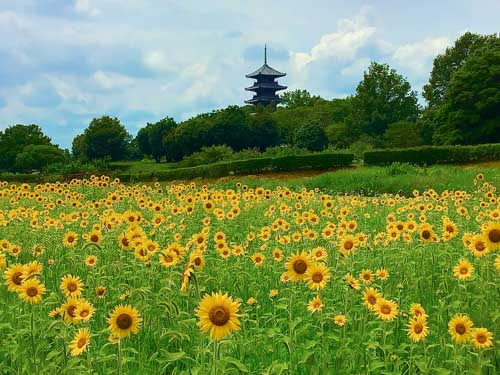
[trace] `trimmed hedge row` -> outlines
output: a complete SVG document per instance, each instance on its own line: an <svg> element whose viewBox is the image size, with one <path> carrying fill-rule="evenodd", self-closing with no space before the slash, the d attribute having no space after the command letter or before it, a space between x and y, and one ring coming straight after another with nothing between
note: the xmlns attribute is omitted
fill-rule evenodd
<svg viewBox="0 0 500 375"><path fill-rule="evenodd" d="M401 149L392 149L376 150L365 152L363 157L365 165L387 165L396 162L422 165L443 164L458 164L462 163L500 160L500 144L485 144L474 146L429 146Z"/></svg>
<svg viewBox="0 0 500 375"><path fill-rule="evenodd" d="M122 181L173 180L181 179L181 180L197 178L216 178L229 175L251 174L268 171L290 171L304 169L313 169L322 170L337 167L343 167L350 166L353 161L354 155L346 153L321 153L317 154L297 156L272 157L225 162L186 168L180 168L161 171L156 171L132 175L130 174L117 174L116 176Z"/></svg>

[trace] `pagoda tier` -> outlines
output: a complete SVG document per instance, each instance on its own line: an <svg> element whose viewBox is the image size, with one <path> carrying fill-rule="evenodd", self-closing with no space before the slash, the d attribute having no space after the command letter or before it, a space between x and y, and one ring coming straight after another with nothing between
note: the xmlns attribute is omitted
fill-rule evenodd
<svg viewBox="0 0 500 375"><path fill-rule="evenodd" d="M285 86L279 85L274 79L287 75L278 71L267 65L267 48L265 48L264 61L264 65L252 73L246 75L247 78L252 78L256 80L252 86L245 88L248 91L254 91L255 93L253 98L245 101L245 103L252 104L261 104L266 105L272 102L280 103L280 99L276 92L288 88Z"/></svg>

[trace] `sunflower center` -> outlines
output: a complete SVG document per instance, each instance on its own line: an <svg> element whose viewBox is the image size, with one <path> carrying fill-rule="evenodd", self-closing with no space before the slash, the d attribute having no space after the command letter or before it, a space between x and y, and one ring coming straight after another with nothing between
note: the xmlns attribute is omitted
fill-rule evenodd
<svg viewBox="0 0 500 375"><path fill-rule="evenodd" d="M21 285L22 283L22 273L20 272L15 272L12 278L13 283L17 285Z"/></svg>
<svg viewBox="0 0 500 375"><path fill-rule="evenodd" d="M450 233L454 232L454 228L450 225L447 225L446 227L446 231Z"/></svg>
<svg viewBox="0 0 500 375"><path fill-rule="evenodd" d="M487 340L487 339L486 335L482 334L478 334L476 337L476 341L482 344L486 342Z"/></svg>
<svg viewBox="0 0 500 375"><path fill-rule="evenodd" d="M73 318L77 315L75 314L76 306L72 306L74 305L70 306L69 306L67 310L68 315Z"/></svg>
<svg viewBox="0 0 500 375"><path fill-rule="evenodd" d="M129 247L129 242L127 238L123 238L121 242L122 242L122 245L127 247L128 245Z"/></svg>
<svg viewBox="0 0 500 375"><path fill-rule="evenodd" d="M318 283L319 283L323 280L323 276L322 273L318 272L317 272L313 274L312 277L313 282Z"/></svg>
<svg viewBox="0 0 500 375"><path fill-rule="evenodd" d="M496 243L500 242L500 229L494 229L489 232L488 237L490 241Z"/></svg>
<svg viewBox="0 0 500 375"><path fill-rule="evenodd" d="M133 322L132 317L128 314L122 313L124 314L120 314L116 319L116 324L119 328L124 330L130 328Z"/></svg>
<svg viewBox="0 0 500 375"><path fill-rule="evenodd" d="M202 262L201 259L202 258L197 257L194 259L194 263L196 266L200 266Z"/></svg>
<svg viewBox="0 0 500 375"><path fill-rule="evenodd" d="M387 315L391 313L391 307L388 305L383 305L380 310L383 314Z"/></svg>
<svg viewBox="0 0 500 375"><path fill-rule="evenodd" d="M88 316L89 315L89 311L88 310L84 310L80 312L80 316L84 318Z"/></svg>
<svg viewBox="0 0 500 375"><path fill-rule="evenodd" d="M101 296L102 295L104 294L104 289L98 289L97 291L97 295Z"/></svg>
<svg viewBox="0 0 500 375"><path fill-rule="evenodd" d="M307 265L305 261L298 259L300 260L295 261L293 265L293 267L294 271L298 274L304 274L307 269Z"/></svg>
<svg viewBox="0 0 500 375"><path fill-rule="evenodd" d="M349 240L344 243L344 248L348 250L352 249L354 244L353 243L353 242Z"/></svg>
<svg viewBox="0 0 500 375"><path fill-rule="evenodd" d="M73 282L71 282L67 284L67 287L68 291L73 292L75 292L78 288L77 284Z"/></svg>
<svg viewBox="0 0 500 375"><path fill-rule="evenodd" d="M364 280L370 280L370 278L371 278L369 274L364 274L363 277Z"/></svg>
<svg viewBox="0 0 500 375"><path fill-rule="evenodd" d="M459 323L455 326L455 330L458 334L462 335L466 332L466 328L463 323Z"/></svg>
<svg viewBox="0 0 500 375"><path fill-rule="evenodd" d="M91 242L98 242L99 237L96 235L92 235L90 238Z"/></svg>
<svg viewBox="0 0 500 375"><path fill-rule="evenodd" d="M484 251L485 249L486 248L484 243L482 242L477 242L475 245L475 249L478 251Z"/></svg>
<svg viewBox="0 0 500 375"><path fill-rule="evenodd" d="M30 297L35 297L38 293L38 289L35 287L31 287L27 289L26 294Z"/></svg>
<svg viewBox="0 0 500 375"><path fill-rule="evenodd" d="M86 344L87 343L87 339L83 337L79 339L77 343L77 347L80 348L84 347Z"/></svg>
<svg viewBox="0 0 500 375"><path fill-rule="evenodd" d="M468 273L468 268L466 267L461 267L460 270L460 274L464 275Z"/></svg>
<svg viewBox="0 0 500 375"><path fill-rule="evenodd" d="M214 306L209 312L209 316L210 320L214 325L219 326L223 326L229 321L230 317L230 313L228 309L224 306Z"/></svg>
<svg viewBox="0 0 500 375"><path fill-rule="evenodd" d="M373 295L369 295L367 298L368 302L372 305L376 304L377 298Z"/></svg>
<svg viewBox="0 0 500 375"><path fill-rule="evenodd" d="M423 330L423 325L419 323L418 323L414 325L414 331L416 334L420 334Z"/></svg>
<svg viewBox="0 0 500 375"><path fill-rule="evenodd" d="M431 235L430 231L426 230L425 229L422 233L422 237L427 240L428 239L432 236Z"/></svg>
<svg viewBox="0 0 500 375"><path fill-rule="evenodd" d="M69 236L67 240L69 242L67 243L72 243L73 242L75 238L73 236Z"/></svg>

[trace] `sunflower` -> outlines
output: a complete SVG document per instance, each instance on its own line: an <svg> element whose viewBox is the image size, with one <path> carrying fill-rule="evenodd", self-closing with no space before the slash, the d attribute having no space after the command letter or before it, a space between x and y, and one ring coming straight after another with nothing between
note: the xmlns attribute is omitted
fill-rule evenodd
<svg viewBox="0 0 500 375"><path fill-rule="evenodd" d="M480 257L484 256L488 254L490 250L488 247L484 236L480 235L474 235L467 239L471 242L467 245L468 250L476 257Z"/></svg>
<svg viewBox="0 0 500 375"><path fill-rule="evenodd" d="M359 276L360 280L365 284L368 285L372 283L373 281L374 276L372 271L367 269L363 269L365 270L362 270Z"/></svg>
<svg viewBox="0 0 500 375"><path fill-rule="evenodd" d="M102 286L99 286L95 288L95 293L98 298L103 298L106 292L106 288Z"/></svg>
<svg viewBox="0 0 500 375"><path fill-rule="evenodd" d="M270 293L268 294L270 298L272 298L276 297L279 293L280 292L276 289L272 289L268 292Z"/></svg>
<svg viewBox="0 0 500 375"><path fill-rule="evenodd" d="M409 337L413 342L417 342L422 340L426 338L429 333L429 329L427 325L427 322L424 316L417 317L411 318L408 324L407 333Z"/></svg>
<svg viewBox="0 0 500 375"><path fill-rule="evenodd" d="M84 262L86 266L93 267L97 264L97 257L93 255L91 255L86 258Z"/></svg>
<svg viewBox="0 0 500 375"><path fill-rule="evenodd" d="M76 309L77 309L80 302L78 299L74 298L69 298L61 307L64 317L65 322L69 324L74 324L78 323L80 319L76 314Z"/></svg>
<svg viewBox="0 0 500 375"><path fill-rule="evenodd" d="M493 334L490 332L485 328L476 328L472 330L471 337L471 341L474 347L480 349L487 348L493 345Z"/></svg>
<svg viewBox="0 0 500 375"><path fill-rule="evenodd" d="M81 295L84 285L80 277L68 274L63 277L60 286L61 291L63 292L65 296L73 298L78 297Z"/></svg>
<svg viewBox="0 0 500 375"><path fill-rule="evenodd" d="M288 260L285 265L291 281L300 281L305 278L305 274L310 264L310 260L306 252L301 253L292 255Z"/></svg>
<svg viewBox="0 0 500 375"><path fill-rule="evenodd" d="M278 248L275 248L272 253L272 255L275 261L279 262L283 260L283 255L282 251Z"/></svg>
<svg viewBox="0 0 500 375"><path fill-rule="evenodd" d="M9 291L15 292L19 289L22 284L23 280L22 276L24 271L24 265L17 263L7 268L4 273L4 278Z"/></svg>
<svg viewBox="0 0 500 375"><path fill-rule="evenodd" d="M500 255L498 255L497 257L496 255L495 262L495 266L496 270L500 272Z"/></svg>
<svg viewBox="0 0 500 375"><path fill-rule="evenodd" d="M376 311L376 307L378 300L382 298L382 294L374 288L369 287L371 288L366 288L363 294L363 302L368 309L372 311Z"/></svg>
<svg viewBox="0 0 500 375"><path fill-rule="evenodd" d="M229 335L232 331L236 331L240 329L239 315L238 311L241 303L236 302L227 294L223 294L219 292L211 295L206 294L200 302L196 311L199 321L197 324L203 333L208 332L212 339L219 340Z"/></svg>
<svg viewBox="0 0 500 375"><path fill-rule="evenodd" d="M324 306L319 296L316 296L316 297L309 301L307 306L307 310L312 313L314 313L322 310Z"/></svg>
<svg viewBox="0 0 500 375"><path fill-rule="evenodd" d="M129 305L117 305L109 317L108 320L109 329L113 335L119 338L123 338L128 336L132 333L137 333L141 324L142 320L138 311L138 310L134 308Z"/></svg>
<svg viewBox="0 0 500 375"><path fill-rule="evenodd" d="M43 294L47 291L44 285L40 283L37 279L30 279L21 284L20 288L18 289L18 293L21 299L29 303L34 304L38 304L41 300Z"/></svg>
<svg viewBox="0 0 500 375"><path fill-rule="evenodd" d="M356 238L353 236L349 235L344 237L340 240L339 246L339 250L343 256L347 256L355 252L358 243Z"/></svg>
<svg viewBox="0 0 500 375"><path fill-rule="evenodd" d="M379 280L384 281L388 279L389 275L388 271L384 269L378 269L375 274L376 274L376 276Z"/></svg>
<svg viewBox="0 0 500 375"><path fill-rule="evenodd" d="M356 279L349 274L348 274L344 276L344 280L348 283L349 287L355 290L357 290L361 289L361 287Z"/></svg>
<svg viewBox="0 0 500 375"><path fill-rule="evenodd" d="M94 229L88 236L87 240L90 242L98 245L101 244L102 240L103 240L103 236L100 230L96 230Z"/></svg>
<svg viewBox="0 0 500 375"><path fill-rule="evenodd" d="M63 245L67 247L75 247L78 241L78 236L76 232L70 231L65 234L63 240Z"/></svg>
<svg viewBox="0 0 500 375"><path fill-rule="evenodd" d="M89 321L92 317L95 311L95 309L88 301L81 299L83 300L80 300L77 307L75 311L75 314L81 322L85 322Z"/></svg>
<svg viewBox="0 0 500 375"><path fill-rule="evenodd" d="M342 314L339 314L334 317L334 323L339 326L343 326L345 325L347 321L346 316Z"/></svg>
<svg viewBox="0 0 500 375"><path fill-rule="evenodd" d="M488 222L483 225L482 234L485 240L487 248L492 251L496 250L500 250L500 222L495 222Z"/></svg>
<svg viewBox="0 0 500 375"><path fill-rule="evenodd" d="M90 332L88 328L82 328L78 330L73 339L70 343L69 346L71 356L76 356L86 351L89 345L90 341Z"/></svg>
<svg viewBox="0 0 500 375"><path fill-rule="evenodd" d="M249 297L246 303L251 306L255 304L256 303L256 299L254 297L250 297L250 299Z"/></svg>
<svg viewBox="0 0 500 375"><path fill-rule="evenodd" d="M412 315L412 316L416 318L421 317L427 318L427 315L424 309L421 305L422 304L415 303L413 304L412 304L410 308L410 312Z"/></svg>
<svg viewBox="0 0 500 375"><path fill-rule="evenodd" d="M172 251L174 250L164 249L159 255L159 263L165 267L170 267L174 266L179 262L179 258L176 252Z"/></svg>
<svg viewBox="0 0 500 375"><path fill-rule="evenodd" d="M3 269L7 266L7 262L6 257L4 253L0 251L0 270Z"/></svg>
<svg viewBox="0 0 500 375"><path fill-rule="evenodd" d="M470 262L465 259L461 259L457 265L453 268L453 273L454 277L460 280L464 280L468 279L473 275L474 271L474 267Z"/></svg>
<svg viewBox="0 0 500 375"><path fill-rule="evenodd" d="M24 267L23 275L22 276L23 282L27 280L37 276L41 274L43 268L42 264L37 261L32 261L32 262L25 264Z"/></svg>
<svg viewBox="0 0 500 375"><path fill-rule="evenodd" d="M433 230L431 225L427 223L423 223L418 227L420 238L423 242L430 242L434 240L435 234Z"/></svg>
<svg viewBox="0 0 500 375"><path fill-rule="evenodd" d="M375 313L379 319L381 319L387 321L393 321L396 316L398 312L398 305L393 301L382 298L378 298L375 308Z"/></svg>
<svg viewBox="0 0 500 375"><path fill-rule="evenodd" d="M264 263L265 257L262 253L258 252L252 255L252 259L255 265L255 266L259 266L259 267L263 265Z"/></svg>
<svg viewBox="0 0 500 375"><path fill-rule="evenodd" d="M471 333L473 323L467 315L461 314L457 314L449 321L448 326L448 330L453 340L459 343L465 343L469 340Z"/></svg>
<svg viewBox="0 0 500 375"><path fill-rule="evenodd" d="M319 290L324 288L330 279L330 274L329 270L325 264L321 263L313 263L308 267L304 277L304 279L307 283L308 287L313 290Z"/></svg>
<svg viewBox="0 0 500 375"><path fill-rule="evenodd" d="M202 270L205 264L205 259L203 255L203 251L198 250L191 252L189 259L189 263L193 265L196 270Z"/></svg>

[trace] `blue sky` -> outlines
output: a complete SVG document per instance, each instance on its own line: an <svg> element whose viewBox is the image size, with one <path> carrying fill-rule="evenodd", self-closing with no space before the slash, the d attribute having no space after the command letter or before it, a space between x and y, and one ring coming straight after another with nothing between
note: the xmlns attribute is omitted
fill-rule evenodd
<svg viewBox="0 0 500 375"><path fill-rule="evenodd" d="M500 1L427 0L415 1L379 0L368 1L302 0L205 1L141 0L0 0L0 130L14 123L39 124L55 143L68 148L74 136L83 131L92 118L106 114L118 117L133 135L145 124L170 115L179 121L200 113L234 104L240 104L252 95L243 89L252 83L243 76L262 65L264 43L268 43L268 63L288 75L279 81L291 89L302 88L326 98L344 97L353 94L371 60L386 62L407 78L418 92L428 79L433 59L466 30L484 34L498 32Z"/></svg>

